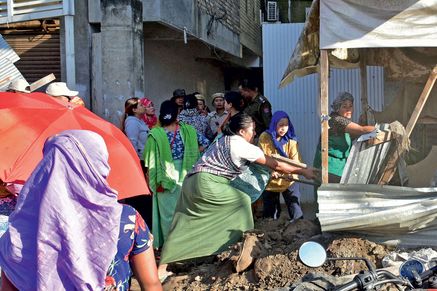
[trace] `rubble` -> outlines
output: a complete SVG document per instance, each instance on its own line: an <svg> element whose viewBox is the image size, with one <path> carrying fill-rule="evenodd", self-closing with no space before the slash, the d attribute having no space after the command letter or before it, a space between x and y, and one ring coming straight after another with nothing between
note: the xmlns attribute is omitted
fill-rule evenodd
<svg viewBox="0 0 437 291"><path fill-rule="evenodd" d="M168 278L163 285L164 290L272 290L289 286L298 281L308 274L321 274L341 276L353 274L366 267L360 262L330 262L318 268L308 268L299 262L297 250L302 243L309 240L315 240L325 246L330 257L352 256L365 257L377 266L381 267L381 260L388 252L387 248L359 237L346 237L336 234L325 234L321 235L319 226L312 221L303 219L290 223L283 215L279 220L263 219L256 221L256 230L247 231L243 241L231 246L229 250L211 258L192 262L171 264L168 268L177 275ZM140 290L134 283L131 290Z"/></svg>

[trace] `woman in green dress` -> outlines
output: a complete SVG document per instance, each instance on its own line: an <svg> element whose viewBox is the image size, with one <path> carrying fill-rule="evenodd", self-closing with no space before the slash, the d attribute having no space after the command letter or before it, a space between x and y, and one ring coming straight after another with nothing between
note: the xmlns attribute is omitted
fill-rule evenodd
<svg viewBox="0 0 437 291"><path fill-rule="evenodd" d="M155 127L150 131L145 147L144 154L144 159L145 165L148 169L148 178L149 186L153 194L153 208L152 231L154 238L154 248L161 248L168 234L177 202L180 194L182 183L186 175L197 161L203 148L209 145L209 140L200 134L191 126L178 121L178 107L173 101L165 101L161 104L159 119L161 126Z"/></svg>
<svg viewBox="0 0 437 291"><path fill-rule="evenodd" d="M353 106L354 98L349 92L341 92L333 102L331 106L332 110L329 121L328 161L329 183L339 183L348 157L352 146L352 138L371 132L376 128L373 126L362 126L356 123L352 122ZM321 144L319 140L313 165L316 168L321 168Z"/></svg>
<svg viewBox="0 0 437 291"><path fill-rule="evenodd" d="M219 253L242 238L243 232L254 227L251 208L251 200L249 195L233 187L231 182L251 163L256 163L287 174L294 173L303 175L308 178L314 177L313 169L298 168L264 155L261 149L250 142L254 139L255 127L253 120L249 115L242 113L231 118L225 135L212 144L206 151L187 176L183 184L181 195L178 202L169 235L163 247L159 270L160 278L165 278L167 263L207 256Z"/></svg>

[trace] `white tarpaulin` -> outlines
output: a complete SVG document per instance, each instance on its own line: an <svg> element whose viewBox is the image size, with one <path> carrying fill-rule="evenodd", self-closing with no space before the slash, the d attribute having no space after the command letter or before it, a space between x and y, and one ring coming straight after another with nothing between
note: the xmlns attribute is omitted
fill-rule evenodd
<svg viewBox="0 0 437 291"><path fill-rule="evenodd" d="M324 0L320 2L320 49L346 48L398 47L437 47L437 0Z"/></svg>

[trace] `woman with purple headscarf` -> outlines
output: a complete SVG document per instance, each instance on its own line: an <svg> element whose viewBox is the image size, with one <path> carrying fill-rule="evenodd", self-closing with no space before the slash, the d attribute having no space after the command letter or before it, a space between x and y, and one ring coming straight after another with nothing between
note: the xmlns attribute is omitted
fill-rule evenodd
<svg viewBox="0 0 437 291"><path fill-rule="evenodd" d="M117 200L117 192L110 187L106 180L109 173L108 154L103 138L94 132L83 130L68 130L49 138L44 145L43 158L25 184L19 196L16 208L10 217L8 231L0 238L0 263L2 270L3 288L10 290L101 290L113 284L121 288L129 288L129 273L132 274L129 263L133 266L141 285L157 290L161 290L158 278L148 231L142 219L133 208L119 204ZM109 276L115 270L122 278Z"/></svg>
<svg viewBox="0 0 437 291"><path fill-rule="evenodd" d="M268 129L260 135L259 144L265 155L270 156L274 154L278 154L282 156L299 162L301 161L296 137L293 126L286 112L282 111L276 111L273 115ZM290 220L298 219L303 217L302 211L299 205L299 197L300 195L298 185L292 181L280 177L278 173L274 172L270 181L262 195L263 201L263 217L278 219L281 211L279 196L282 192L286 204Z"/></svg>

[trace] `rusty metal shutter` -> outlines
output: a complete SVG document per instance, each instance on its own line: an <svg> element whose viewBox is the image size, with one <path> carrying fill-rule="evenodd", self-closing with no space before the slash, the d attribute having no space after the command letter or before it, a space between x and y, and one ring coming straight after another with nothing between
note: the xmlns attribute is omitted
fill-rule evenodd
<svg viewBox="0 0 437 291"><path fill-rule="evenodd" d="M5 34L3 36L11 47L19 55L20 59L15 64L18 69L29 83L33 82L51 73L55 75L57 80L61 80L61 68L60 45L60 39L59 30L52 32L30 31L22 32L18 31Z"/></svg>

